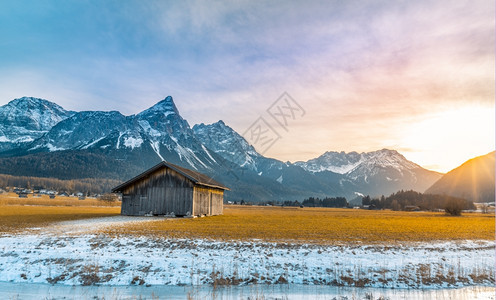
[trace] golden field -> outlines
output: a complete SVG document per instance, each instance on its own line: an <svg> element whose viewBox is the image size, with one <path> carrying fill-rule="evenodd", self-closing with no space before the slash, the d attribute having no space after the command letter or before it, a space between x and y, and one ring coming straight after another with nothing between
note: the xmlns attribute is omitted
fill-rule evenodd
<svg viewBox="0 0 496 300"><path fill-rule="evenodd" d="M350 209L237 206L225 206L223 215L210 217L190 219L166 219L160 218L147 222L134 222L114 227L101 232L112 235L134 235L171 238L202 238L227 241L234 240L260 240L274 242L311 243L322 244L359 243L390 243L410 241L487 240L495 240L495 214L464 213L462 217L450 217L441 212L416 212L374 211ZM69 197L58 197L50 200L47 195L40 198L19 198L14 194L1 194L0 199L0 233L19 231L27 228L46 226L55 222L118 215L120 211L120 202L110 203L92 199L81 200Z"/></svg>
<svg viewBox="0 0 496 300"><path fill-rule="evenodd" d="M33 195L29 195L28 198L19 198L17 194L13 193L5 193L0 195L0 206L9 205L23 205L46 206L111 206L120 207L122 203L118 202L107 202L92 198L87 198L84 200L80 200L76 197L65 197L57 196L53 199L50 199L48 195L42 195L39 197L34 197Z"/></svg>
<svg viewBox="0 0 496 300"><path fill-rule="evenodd" d="M273 242L286 242L327 244L350 243L392 243L406 241L411 242L416 241L481 240L495 240L495 218L494 214L467 213L460 217L448 217L443 213L421 212L372 211L349 209L315 208L290 208L246 206L226 206L224 210L224 215L192 219L166 219L149 222L128 224L104 232L113 235L137 235L172 238L204 238L218 240L252 240L256 239Z"/></svg>
<svg viewBox="0 0 496 300"><path fill-rule="evenodd" d="M108 203L94 199L77 200L77 198L65 197L57 197L51 200L46 194L39 198L32 198L31 195L27 198L19 198L13 193L0 195L0 233L13 232L32 227L39 227L46 226L54 222L109 216L120 214L120 203Z"/></svg>

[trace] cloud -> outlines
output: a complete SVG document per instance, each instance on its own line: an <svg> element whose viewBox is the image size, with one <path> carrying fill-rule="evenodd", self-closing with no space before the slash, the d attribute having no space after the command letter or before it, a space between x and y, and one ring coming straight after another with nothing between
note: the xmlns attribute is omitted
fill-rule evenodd
<svg viewBox="0 0 496 300"><path fill-rule="evenodd" d="M7 25L0 28L0 33L8 37L0 42L0 62L4 67L0 72L0 101L4 103L14 98L27 94L45 97L71 109L115 109L127 114L137 113L168 95L173 95L182 114L191 123L212 122L222 119L242 133L282 93L288 91L307 111L307 116L294 126L282 141L271 150L270 155L291 160L310 158L329 150L353 150L366 151L389 146L402 147L401 134L412 125L425 119L432 113L476 103L488 107L494 106L494 4L489 1L309 1L304 3L285 1L258 2L190 1L171 2L148 0L144 1L69 3L47 2L31 6L1 3L0 15Z"/></svg>

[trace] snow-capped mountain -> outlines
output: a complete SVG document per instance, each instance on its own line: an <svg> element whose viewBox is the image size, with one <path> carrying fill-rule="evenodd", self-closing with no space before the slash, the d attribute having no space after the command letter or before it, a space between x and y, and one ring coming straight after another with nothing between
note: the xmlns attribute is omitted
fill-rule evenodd
<svg viewBox="0 0 496 300"><path fill-rule="evenodd" d="M221 120L215 123L207 125L203 123L194 125L193 128L194 133L203 144L217 153L227 160L233 162L241 167L245 167L251 170L257 171L257 160L263 157L240 135Z"/></svg>
<svg viewBox="0 0 496 300"><path fill-rule="evenodd" d="M310 172L316 173L314 172L330 171L335 173L344 174L348 172L353 169L361 163L364 159L362 155L356 152L344 153L346 152L326 152L317 158L311 159L306 162L300 161L294 163L301 167Z"/></svg>
<svg viewBox="0 0 496 300"><path fill-rule="evenodd" d="M416 164L408 160L402 155L394 150L383 149L376 151L359 153L355 152L346 153L344 152L327 152L317 158L304 162L296 162L295 164L320 177L326 177L327 172L341 173L344 177L339 181L346 191L352 189L356 194L387 195L401 189L412 189L422 192L434 182L442 176L439 173L427 170Z"/></svg>
<svg viewBox="0 0 496 300"><path fill-rule="evenodd" d="M145 138L147 144L149 144L161 159L166 159L172 155L179 155L179 161L186 162L189 168L198 169L208 169L213 165L219 164L214 157L212 152L201 144L196 138L187 121L181 117L171 96L170 95L150 108L142 112L135 116L134 120L139 126L138 130Z"/></svg>
<svg viewBox="0 0 496 300"><path fill-rule="evenodd" d="M367 182L367 178L376 176L377 175L387 175L388 172L393 172L395 176L391 177L392 178L386 176L386 180L390 181L406 175L407 172L413 176L416 171L423 168L416 164L408 160L401 154L394 150L383 149L377 151L369 152L360 154L360 160L355 165L355 166L345 173L352 179L358 179L363 178L363 180Z"/></svg>
<svg viewBox="0 0 496 300"><path fill-rule="evenodd" d="M357 153L358 152L327 152L317 158L304 162L298 161L294 164L300 166L306 170L313 173L325 171L330 171L341 174L345 174L354 179L367 176L373 176L379 173L383 170L389 168L396 170L400 173L407 172L421 168L420 166L408 160L401 154L394 150L383 149L377 151Z"/></svg>
<svg viewBox="0 0 496 300"><path fill-rule="evenodd" d="M338 187L336 183L325 183L318 178L313 174L304 170L304 169L289 162L283 162L276 159L264 157L260 154L240 135L234 130L221 121L212 124L206 125L202 123L193 127L196 136L205 146L214 151L221 156L227 161L233 162L237 167L234 172L238 173L253 172L258 177L271 182L275 185L288 191L292 190L298 193L305 190L307 194L311 193L323 195L327 194L342 195L343 191Z"/></svg>
<svg viewBox="0 0 496 300"><path fill-rule="evenodd" d="M7 104L0 107L0 151L4 151L16 148L33 141L47 132L55 125L61 121L69 117L72 113L63 109L63 108L56 104L43 99L28 97L22 97L11 101Z"/></svg>
<svg viewBox="0 0 496 300"><path fill-rule="evenodd" d="M29 151L38 150L42 149L48 151L54 151L76 149L87 149L113 132L125 132L128 128L126 117L116 111L107 112L99 111L85 111L76 113L72 116L60 122L54 126L44 135L30 145Z"/></svg>
<svg viewBox="0 0 496 300"><path fill-rule="evenodd" d="M140 151L147 154L147 160L152 161L168 160L177 163L184 163L186 167L199 170L212 168L216 162L209 150L197 141L187 121L180 116L172 98L169 96L148 109L136 115L126 116L116 111L105 112L101 111L85 111L76 113L70 117L61 121L54 126L43 136L29 144L26 153L68 150L82 150L103 151L108 155L119 155L126 151Z"/></svg>
<svg viewBox="0 0 496 300"><path fill-rule="evenodd" d="M240 135L222 121L210 125L200 124L191 128L186 120L182 118L172 98L168 96L153 106L135 115L125 116L117 111L104 112L98 111L68 112L56 104L45 100L33 98L22 98L14 100L0 109L0 173L33 176L48 176L66 179L77 178L110 178L124 180L164 160L208 174L232 189L226 195L227 199L237 200L244 199L250 201L301 200L307 197L344 196L350 199L359 194L379 195L392 193L400 189L424 190L439 178L440 174L426 170L407 160L395 150L383 150L365 153L327 152L319 158L293 164L262 156Z"/></svg>

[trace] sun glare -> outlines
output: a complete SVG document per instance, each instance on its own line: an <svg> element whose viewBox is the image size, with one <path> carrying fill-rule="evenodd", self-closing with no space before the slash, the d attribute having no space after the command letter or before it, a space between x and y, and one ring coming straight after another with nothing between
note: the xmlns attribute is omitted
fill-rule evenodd
<svg viewBox="0 0 496 300"><path fill-rule="evenodd" d="M495 114L494 107L480 106L465 106L429 116L424 120L411 126L405 131L403 140L401 146L409 150L403 151L406 157L418 163L425 168L441 172L447 172L471 158L489 153L495 149Z"/></svg>

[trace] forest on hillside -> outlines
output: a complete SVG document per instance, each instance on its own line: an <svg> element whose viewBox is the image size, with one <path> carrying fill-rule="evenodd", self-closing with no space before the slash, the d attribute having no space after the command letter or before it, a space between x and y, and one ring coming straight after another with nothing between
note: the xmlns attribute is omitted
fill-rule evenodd
<svg viewBox="0 0 496 300"><path fill-rule="evenodd" d="M110 179L88 178L84 179L64 180L50 178L23 176L15 176L0 174L0 187L6 189L16 187L31 189L46 189L61 192L73 193L80 192L87 194L98 194L109 193L113 187L120 185L121 181Z"/></svg>
<svg viewBox="0 0 496 300"><path fill-rule="evenodd" d="M444 209L451 204L455 203L463 209L466 210L475 209L475 205L472 201L465 199L446 195L432 194L424 194L412 190L406 191L401 190L387 197L383 196L373 199L368 195L362 198L362 205L370 207L372 209L381 209L402 210L418 208L420 210L430 211Z"/></svg>

